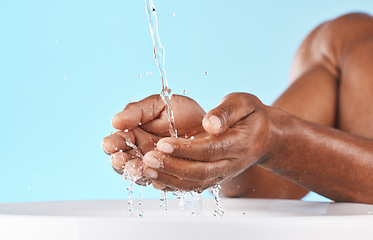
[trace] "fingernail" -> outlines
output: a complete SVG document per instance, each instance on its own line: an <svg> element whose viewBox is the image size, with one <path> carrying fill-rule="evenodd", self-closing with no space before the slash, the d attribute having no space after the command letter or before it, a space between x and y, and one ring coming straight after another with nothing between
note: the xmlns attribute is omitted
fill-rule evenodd
<svg viewBox="0 0 373 240"><path fill-rule="evenodd" d="M170 144L166 142L162 142L164 143L160 143L158 147L158 151L159 150L165 153L172 153L174 151L174 147Z"/></svg>
<svg viewBox="0 0 373 240"><path fill-rule="evenodd" d="M161 183L153 181L153 183L152 183L154 188L160 190L161 190L167 187L167 186Z"/></svg>
<svg viewBox="0 0 373 240"><path fill-rule="evenodd" d="M117 160L118 162L118 157L119 157L117 153L112 154L110 156L110 160L112 164L116 162Z"/></svg>
<svg viewBox="0 0 373 240"><path fill-rule="evenodd" d="M157 172L155 170L148 168L147 168L144 173L144 176L151 179L156 179L158 176Z"/></svg>
<svg viewBox="0 0 373 240"><path fill-rule="evenodd" d="M160 167L160 163L159 159L155 158L157 157L151 156L144 156L143 161L146 165L152 168L154 168L158 169Z"/></svg>
<svg viewBox="0 0 373 240"><path fill-rule="evenodd" d="M221 126L222 125L220 120L217 116L213 115L214 116L210 116L209 119L209 120L213 126L217 129L219 129Z"/></svg>
<svg viewBox="0 0 373 240"><path fill-rule="evenodd" d="M111 165L116 169L121 170L124 165L124 158L119 158L121 157L117 155L119 154L111 154L110 159Z"/></svg>

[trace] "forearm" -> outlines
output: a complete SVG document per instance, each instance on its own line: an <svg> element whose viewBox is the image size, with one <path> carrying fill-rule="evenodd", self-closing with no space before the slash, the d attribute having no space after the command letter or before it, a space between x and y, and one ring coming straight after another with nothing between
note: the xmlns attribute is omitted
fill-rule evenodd
<svg viewBox="0 0 373 240"><path fill-rule="evenodd" d="M373 203L373 140L356 136L335 129L314 124L296 117L280 110L271 107L276 119L271 130L276 141L273 142L268 159L260 163L261 166L280 176L290 180L306 188L321 194L336 201L345 201L354 202Z"/></svg>

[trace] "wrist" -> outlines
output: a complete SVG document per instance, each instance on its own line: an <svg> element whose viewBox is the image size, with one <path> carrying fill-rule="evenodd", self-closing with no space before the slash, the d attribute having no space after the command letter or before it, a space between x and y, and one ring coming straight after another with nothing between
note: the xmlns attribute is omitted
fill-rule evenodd
<svg viewBox="0 0 373 240"><path fill-rule="evenodd" d="M288 154L287 151L291 145L291 137L296 130L298 123L298 118L278 108L274 107L266 106L266 112L268 120L268 124L267 143L265 151L262 157L257 164L265 168L270 163L274 161L279 161L284 155Z"/></svg>

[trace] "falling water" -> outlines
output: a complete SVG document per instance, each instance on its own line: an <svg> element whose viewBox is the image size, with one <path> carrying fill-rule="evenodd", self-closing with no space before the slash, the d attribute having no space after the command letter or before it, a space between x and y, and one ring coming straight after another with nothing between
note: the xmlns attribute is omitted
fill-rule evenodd
<svg viewBox="0 0 373 240"><path fill-rule="evenodd" d="M148 18L151 36L153 41L154 49L153 51L156 63L160 72L162 83L162 90L160 95L164 102L167 114L169 125L169 132L171 137L177 137L177 129L175 128L175 124L171 101L172 93L171 89L168 86L167 78L165 68L165 51L161 43L158 31L158 27L157 20L156 10L154 6L153 0L145 0L145 7Z"/></svg>
<svg viewBox="0 0 373 240"><path fill-rule="evenodd" d="M130 181L130 185L127 188L129 194L128 203L128 211L130 216L134 215L133 214L133 203L134 187L134 181Z"/></svg>
<svg viewBox="0 0 373 240"><path fill-rule="evenodd" d="M218 216L222 217L224 215L224 211L219 194L220 192L220 185L216 185L216 186L210 188L211 193L214 195L215 203L217 207L215 210L214 216Z"/></svg>

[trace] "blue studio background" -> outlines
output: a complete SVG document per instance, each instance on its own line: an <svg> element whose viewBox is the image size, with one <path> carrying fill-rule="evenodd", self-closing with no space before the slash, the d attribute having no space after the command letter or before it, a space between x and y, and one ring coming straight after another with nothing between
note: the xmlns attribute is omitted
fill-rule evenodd
<svg viewBox="0 0 373 240"><path fill-rule="evenodd" d="M136 101L161 91L161 81L153 55L153 48L143 0L110 0L106 1L70 0L59 1L41 0L1 0L0 5L0 105L0 202L127 198L126 182L112 170L109 159L101 150L101 140L112 131L111 118L132 99ZM209 0L202 1L192 0L188 1L154 0L157 11L160 37L166 50L166 68L170 87L176 95L185 93L199 102L206 111L214 107L226 94L236 91L250 92L256 95L266 104L271 104L288 85L288 72L295 50L309 31L322 22L348 12L357 11L373 13L373 0L317 0L313 1L269 0L258 1L244 0L225 1ZM144 198L159 198L160 193L150 187L143 191Z"/></svg>

